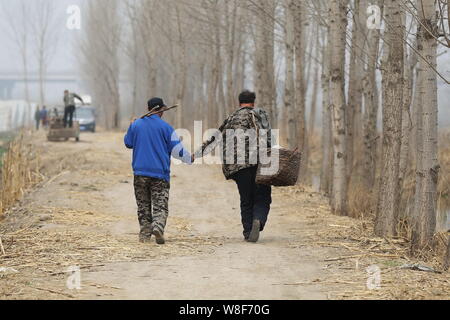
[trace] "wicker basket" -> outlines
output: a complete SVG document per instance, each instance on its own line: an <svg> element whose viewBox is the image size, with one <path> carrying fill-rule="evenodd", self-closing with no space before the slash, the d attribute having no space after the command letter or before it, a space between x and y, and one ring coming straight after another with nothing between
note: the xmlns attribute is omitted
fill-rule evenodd
<svg viewBox="0 0 450 320"><path fill-rule="evenodd" d="M297 184L301 162L301 154L298 150L294 150L294 151L282 148L278 149L271 149L271 155L276 157L279 153L279 169L277 173L272 175L263 174L264 170L270 168L272 164L266 165L260 165L257 175L256 180L256 184L276 186L279 187L294 186Z"/></svg>

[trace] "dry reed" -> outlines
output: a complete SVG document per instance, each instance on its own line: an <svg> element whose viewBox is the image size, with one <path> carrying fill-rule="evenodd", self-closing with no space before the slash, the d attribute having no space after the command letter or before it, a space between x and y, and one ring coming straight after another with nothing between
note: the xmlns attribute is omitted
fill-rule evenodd
<svg viewBox="0 0 450 320"><path fill-rule="evenodd" d="M39 171L39 160L34 148L33 144L29 143L31 133L23 131L9 145L8 150L3 156L1 177L0 202L0 219L3 218L9 208L16 202L22 198L26 189L39 182L41 178Z"/></svg>

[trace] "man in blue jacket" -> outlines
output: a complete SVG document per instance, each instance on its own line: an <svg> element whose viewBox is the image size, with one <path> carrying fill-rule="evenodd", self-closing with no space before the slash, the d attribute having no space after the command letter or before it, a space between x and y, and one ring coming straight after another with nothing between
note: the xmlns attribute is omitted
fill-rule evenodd
<svg viewBox="0 0 450 320"><path fill-rule="evenodd" d="M170 177L171 155L187 164L192 164L192 157L183 147L173 128L166 122L162 119L163 112L151 116L147 117L132 122L129 128L124 140L126 147L133 150L133 162L135 195L138 207L138 215L140 226L140 233L139 240L143 243L147 243L151 240L151 236L155 235L157 244L165 244L164 233L169 212L168 208L170 185ZM153 98L148 103L149 112L156 112L163 109L166 106L161 98Z"/></svg>

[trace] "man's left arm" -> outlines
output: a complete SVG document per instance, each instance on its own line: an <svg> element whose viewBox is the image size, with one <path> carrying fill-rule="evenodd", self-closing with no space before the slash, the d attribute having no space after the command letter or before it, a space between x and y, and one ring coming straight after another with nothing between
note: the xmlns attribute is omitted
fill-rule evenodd
<svg viewBox="0 0 450 320"><path fill-rule="evenodd" d="M73 93L73 96L81 102L82 102L83 106L84 104L84 102L82 98L77 94Z"/></svg>

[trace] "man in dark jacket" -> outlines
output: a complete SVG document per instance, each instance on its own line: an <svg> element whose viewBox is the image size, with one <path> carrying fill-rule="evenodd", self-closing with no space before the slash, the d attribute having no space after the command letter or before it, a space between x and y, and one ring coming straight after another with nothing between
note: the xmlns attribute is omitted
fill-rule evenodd
<svg viewBox="0 0 450 320"><path fill-rule="evenodd" d="M155 235L157 244L165 244L164 233L169 213L168 208L170 185L170 177L171 157L181 160L187 164L192 164L191 156L183 147L173 128L162 119L164 113L162 112L132 122L124 139L126 147L133 150L133 165L135 194L138 207L138 215L140 226L140 234L139 238L140 242L145 243L150 241L152 235ZM157 112L166 107L162 99L158 98L153 98L148 103L149 112Z"/></svg>
<svg viewBox="0 0 450 320"><path fill-rule="evenodd" d="M214 137L205 143L199 151L195 153L194 157L199 158L203 157L210 153L221 143L223 148L223 173L228 180L235 180L240 194L242 223L244 229L243 233L246 241L255 242L259 240L260 232L263 231L267 221L272 201L271 186L259 185L255 182L258 168L260 147L262 146L261 141L267 146L267 150L271 148L271 130L268 116L266 112L259 108L255 108L256 95L252 92L248 91L243 91L239 97L240 107L223 123L219 130L222 134L222 140ZM266 135L258 137L257 129L266 129Z"/></svg>

